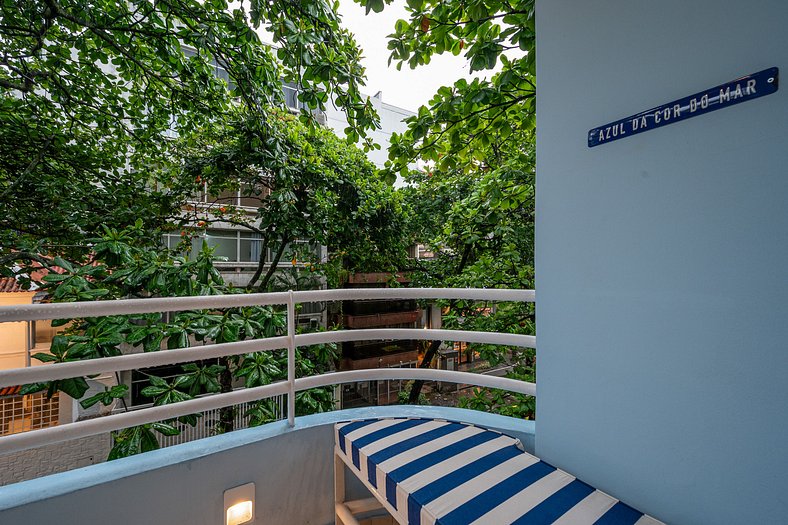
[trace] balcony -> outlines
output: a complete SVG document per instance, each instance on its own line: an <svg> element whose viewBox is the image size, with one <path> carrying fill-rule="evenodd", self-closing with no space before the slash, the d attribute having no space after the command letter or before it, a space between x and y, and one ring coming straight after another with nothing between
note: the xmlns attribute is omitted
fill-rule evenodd
<svg viewBox="0 0 788 525"><path fill-rule="evenodd" d="M382 313L366 315L345 315L345 326L348 328L356 329L391 326L417 322L420 317L420 313L417 309L413 311Z"/></svg>
<svg viewBox="0 0 788 525"><path fill-rule="evenodd" d="M535 385L505 378L433 369L397 368L341 371L296 379L295 349L300 346L366 340L402 341L439 339L535 348L534 336L483 332L390 328L296 334L295 304L347 300L389 300L450 299L500 301L534 301L533 290L430 289L346 289L204 297L158 298L82 303L34 305L0 309L0 323L79 316L87 317L259 305L285 305L288 316L288 335L223 344L0 371L0 387L160 366L251 352L288 349L288 380L272 384L202 397L180 403L115 414L0 438L0 455L17 454L30 449L60 444L133 426L283 395L287 397L286 420L200 440L0 488L0 522L46 523L69 508L70 518L84 523L103 523L123 517L128 523L223 523L223 491L249 482L255 483L257 523L332 523L335 513L333 470L334 422L380 417L417 417L461 421L503 432L519 439L527 451L534 451L534 422L455 408L400 406L363 408L295 417L295 393L312 388L363 381L421 379L431 381L454 382L535 395ZM370 498L366 488L349 477L346 492L348 499Z"/></svg>
<svg viewBox="0 0 788 525"><path fill-rule="evenodd" d="M376 368L382 366L391 366L403 361L413 361L418 359L419 347L419 341L398 341L370 342L366 341L362 344L356 343L349 348L344 350L343 360L346 364L341 368L345 369L362 368Z"/></svg>
<svg viewBox="0 0 788 525"><path fill-rule="evenodd" d="M536 337L522 335L429 329L377 329L295 334L297 303L355 300L422 300L535 301L533 290L419 289L346 289L225 296L162 298L63 304L29 305L0 309L0 323L80 316L85 317L261 305L285 305L288 316L288 334L270 338L19 369L0 371L0 388L65 378L131 370L251 352L286 349L288 353L288 379L277 383L53 427L0 437L0 457L42 447L68 447L68 442L128 427L283 395L287 398L286 419L254 428L240 430L102 464L77 469L0 488L0 523L49 523L66 513L74 523L224 523L224 492L253 482L257 523L332 523L339 513L335 492L335 423L373 418L425 418L469 423L519 439L526 452L538 451L535 422L455 408L408 406L371 407L295 417L294 394L317 387L365 381L422 379L494 388L534 396L537 385L498 377L431 369L387 368L334 372L316 376L296 378L295 348L316 344L366 340L448 340L535 348ZM342 497L357 503L345 507L381 513L371 497L370 488L342 467L346 481ZM354 524L347 516L336 523ZM640 477L628 481L637 486Z"/></svg>
<svg viewBox="0 0 788 525"><path fill-rule="evenodd" d="M225 490L251 482L255 483L258 523L287 525L309 523L324 524L333 523L335 509L332 453L334 446L334 422L373 417L424 417L466 421L517 436L529 447L533 447L534 423L467 410L432 407L376 407L333 412L297 418L293 428L283 421L201 440L43 478L11 485L0 489L0 523L50 523L58 516L68 512L69 523L125 523L224 524L222 497ZM369 498L361 483L348 483L348 498L359 499Z"/></svg>

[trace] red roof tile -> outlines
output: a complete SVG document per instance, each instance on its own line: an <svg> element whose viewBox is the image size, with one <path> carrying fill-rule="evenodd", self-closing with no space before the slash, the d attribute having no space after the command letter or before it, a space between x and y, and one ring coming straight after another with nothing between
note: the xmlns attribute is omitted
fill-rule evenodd
<svg viewBox="0 0 788 525"><path fill-rule="evenodd" d="M19 284L19 283L15 278L9 277L4 278L0 277L0 293L4 292L8 293L19 292L27 292Z"/></svg>
<svg viewBox="0 0 788 525"><path fill-rule="evenodd" d="M0 388L0 396L10 396L17 395L21 389L21 385L16 385L18 386L13 386Z"/></svg>

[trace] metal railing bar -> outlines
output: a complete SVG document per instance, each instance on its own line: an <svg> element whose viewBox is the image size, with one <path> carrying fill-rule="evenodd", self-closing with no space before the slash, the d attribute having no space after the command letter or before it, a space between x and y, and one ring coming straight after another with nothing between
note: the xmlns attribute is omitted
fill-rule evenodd
<svg viewBox="0 0 788 525"><path fill-rule="evenodd" d="M508 345L529 348L536 348L536 337L529 335L457 330L427 329L386 328L380 329L362 329L300 334L296 337L296 346L304 346L332 342L362 341L369 340L432 340L455 341L488 344Z"/></svg>
<svg viewBox="0 0 788 525"><path fill-rule="evenodd" d="M287 415L288 423L291 428L295 425L295 352L296 346L295 323L295 304L292 289L289 293L287 308L287 317L288 321L287 328L287 346L288 350L287 369L288 394Z"/></svg>
<svg viewBox="0 0 788 525"><path fill-rule="evenodd" d="M0 437L0 455L109 432L133 426L156 422L173 418L222 408L227 406L264 399L288 393L290 386L286 380L277 383L189 400L183 402L116 414L43 429Z"/></svg>
<svg viewBox="0 0 788 525"><path fill-rule="evenodd" d="M452 383L464 383L482 387L500 389L532 396L536 396L536 384L508 378L455 371L432 369L410 368L378 368L335 372L295 379L295 390L300 391L324 386L347 383L378 380L415 380L442 381Z"/></svg>
<svg viewBox="0 0 788 525"><path fill-rule="evenodd" d="M271 338L224 343L170 350L165 350L80 361L76 361L0 371L0 388L5 387L42 382L81 376L87 376L111 372L160 366L262 351L267 351L287 348L288 339L285 335Z"/></svg>
<svg viewBox="0 0 788 525"><path fill-rule="evenodd" d="M150 367L267 350L288 349L288 380L263 386L192 399L184 402L117 414L71 424L7 436L0 439L0 455L134 426L287 394L287 419L291 428L295 423L295 392L310 388L359 381L418 379L451 382L505 390L535 396L535 384L506 378L443 370L410 368L395 368L345 371L295 379L295 351L298 346L365 340L445 340L536 348L536 337L528 335L452 330L404 329L369 329L295 334L295 303L358 299L454 299L531 302L535 299L534 290L463 289L433 288L429 289L380 289L324 290L254 294L140 299L0 307L0 322L6 322L71 317L92 317L186 310L199 310L261 305L287 305L287 336L145 353L139 353L106 358L0 371L0 387L48 381L72 377L97 375L106 372Z"/></svg>
<svg viewBox="0 0 788 525"><path fill-rule="evenodd" d="M41 304L0 307L0 323L33 320L112 316L190 310L197 310L286 304L288 292L276 292L274 293L230 294L223 295L129 299Z"/></svg>
<svg viewBox="0 0 788 525"><path fill-rule="evenodd" d="M479 288L369 288L367 289L342 289L297 291L293 292L296 303L347 300L422 299L449 299L487 301L494 301L535 302L535 290Z"/></svg>
<svg viewBox="0 0 788 525"><path fill-rule="evenodd" d="M292 387L295 392L323 386L361 381L384 380L409 380L416 379L463 383L482 387L502 389L532 396L536 395L536 384L510 379L463 372L429 369L405 368L393 368L336 372L296 379L292 385L287 380L268 385L197 398L178 403L120 413L89 420L6 436L0 438L0 455L90 436L138 425L146 424L243 403L250 402L290 393Z"/></svg>
<svg viewBox="0 0 788 525"><path fill-rule="evenodd" d="M212 358L289 348L290 334L284 336L171 350L166 350L71 362L0 371L0 388L111 372L167 365ZM365 340L441 340L504 345L532 348L536 348L536 337L528 335L452 330L418 329L362 329L302 334L294 335L295 346L308 346L318 344Z"/></svg>
<svg viewBox="0 0 788 525"><path fill-rule="evenodd" d="M274 292L270 293L236 294L205 296L169 297L41 304L0 307L0 323L49 319L94 317L166 312L173 311L214 309L251 306L286 305L289 296L288 292ZM535 302L535 290L426 288L389 288L385 289L345 289L298 291L292 293L296 303L350 300L393 299L449 299L468 300Z"/></svg>

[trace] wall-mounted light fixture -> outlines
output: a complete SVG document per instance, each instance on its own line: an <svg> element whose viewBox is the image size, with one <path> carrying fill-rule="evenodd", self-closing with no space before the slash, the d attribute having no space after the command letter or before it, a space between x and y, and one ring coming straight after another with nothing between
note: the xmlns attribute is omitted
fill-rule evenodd
<svg viewBox="0 0 788 525"><path fill-rule="evenodd" d="M239 525L252 522L255 516L255 507L254 503L255 497L255 487L254 483L249 483L244 485L229 489L224 492L224 505L225 525Z"/></svg>

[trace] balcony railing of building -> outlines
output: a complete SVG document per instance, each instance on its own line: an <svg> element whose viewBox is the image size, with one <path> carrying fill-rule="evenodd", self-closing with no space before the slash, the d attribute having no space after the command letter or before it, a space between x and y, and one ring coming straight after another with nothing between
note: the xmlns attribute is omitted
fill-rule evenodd
<svg viewBox="0 0 788 525"><path fill-rule="evenodd" d="M119 413L93 419L1 437L0 455L192 414L284 395L287 395L287 418L290 426L295 426L295 393L309 389L347 383L381 380L424 380L466 384L535 396L536 384L502 377L428 368L383 368L334 372L296 378L295 349L299 347L328 343L369 340L442 340L536 348L536 337L529 335L459 330L394 328L347 330L296 334L295 304L350 300L446 300L535 302L534 290L422 288L390 288L299 291L234 295L136 299L87 302L26 305L0 308L0 323L52 319L96 317L193 310L217 309L253 306L285 306L287 314L287 334L276 337L87 360L0 371L0 388L84 376L174 364L255 352L287 349L288 361L287 379L267 385L196 398L178 403Z"/></svg>
<svg viewBox="0 0 788 525"><path fill-rule="evenodd" d="M411 323L415 323L420 318L420 312L415 311L379 313L366 315L345 315L345 325L349 328L367 328L387 326Z"/></svg>

